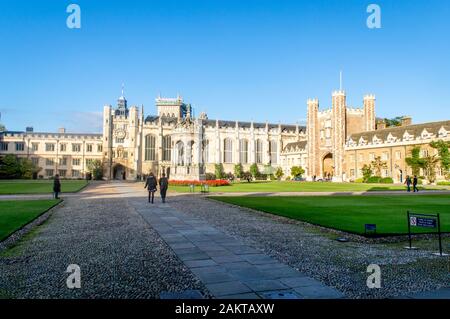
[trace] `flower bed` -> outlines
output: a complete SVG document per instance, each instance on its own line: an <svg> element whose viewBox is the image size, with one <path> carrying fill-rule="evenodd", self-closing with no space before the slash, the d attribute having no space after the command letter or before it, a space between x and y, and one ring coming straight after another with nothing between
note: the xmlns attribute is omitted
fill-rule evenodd
<svg viewBox="0 0 450 319"><path fill-rule="evenodd" d="M183 186L195 185L199 186L201 185L218 186L228 186L231 184L226 180L205 180L201 181L197 180L170 180L168 185Z"/></svg>

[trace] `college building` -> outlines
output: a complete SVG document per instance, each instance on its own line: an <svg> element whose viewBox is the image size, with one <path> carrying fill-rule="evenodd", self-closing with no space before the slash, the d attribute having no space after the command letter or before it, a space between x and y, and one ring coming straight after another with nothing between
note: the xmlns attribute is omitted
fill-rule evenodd
<svg viewBox="0 0 450 319"><path fill-rule="evenodd" d="M361 108L347 106L345 91L339 90L332 93L330 109L319 110L319 99L307 99L307 126L209 119L205 112L194 118L191 105L184 102L180 96L173 98L156 97L156 115L144 116L144 107L129 106L122 92L115 106L107 105L103 107L103 132L99 134L70 133L61 128L57 133L35 132L31 126L24 131L0 131L0 155L11 154L28 158L42 170L38 173L40 178L50 178L57 174L64 178L84 178L88 172L89 163L99 159L103 164L105 178L135 180L151 172L159 176L164 171L170 179L185 180L201 180L206 178L206 173L215 173L215 164L222 164L225 172L233 172L235 164L241 164L246 172L254 162L262 172L279 167L283 169L285 176L289 176L292 165L304 167L306 179L329 179L335 181L352 181L362 177L362 167L380 156L387 168L382 171L383 177L392 177L395 182L401 182L411 171L405 161L414 146L420 146L422 155L437 154L437 150L430 147L429 142L436 140L450 141L450 120L412 125L411 117L404 117L400 126L386 128L383 123L376 123L375 108L375 96L370 94L363 97ZM437 170L437 180L444 179L442 169Z"/></svg>

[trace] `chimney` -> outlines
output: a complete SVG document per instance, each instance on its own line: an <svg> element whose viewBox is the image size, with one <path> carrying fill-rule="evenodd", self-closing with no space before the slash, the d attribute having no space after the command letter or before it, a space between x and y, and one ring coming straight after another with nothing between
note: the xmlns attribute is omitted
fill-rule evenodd
<svg viewBox="0 0 450 319"><path fill-rule="evenodd" d="M384 120L378 120L376 123L376 130L386 129L384 128L386 128L386 124Z"/></svg>
<svg viewBox="0 0 450 319"><path fill-rule="evenodd" d="M58 131L58 133L62 134L66 133L66 132L65 128L59 128Z"/></svg>
<svg viewBox="0 0 450 319"><path fill-rule="evenodd" d="M407 126L412 124L412 118L409 116L403 116L401 119L401 126Z"/></svg>

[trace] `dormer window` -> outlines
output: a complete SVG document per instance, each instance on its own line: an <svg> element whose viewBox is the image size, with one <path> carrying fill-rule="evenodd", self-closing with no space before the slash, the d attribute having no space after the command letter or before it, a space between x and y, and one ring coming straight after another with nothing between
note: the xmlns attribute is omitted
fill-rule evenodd
<svg viewBox="0 0 450 319"><path fill-rule="evenodd" d="M421 134L422 139L426 139L431 137L431 134L429 133L428 132L426 129L424 129Z"/></svg>
<svg viewBox="0 0 450 319"><path fill-rule="evenodd" d="M448 131L443 127L442 126L438 132L438 135L440 138L445 137L448 135Z"/></svg>

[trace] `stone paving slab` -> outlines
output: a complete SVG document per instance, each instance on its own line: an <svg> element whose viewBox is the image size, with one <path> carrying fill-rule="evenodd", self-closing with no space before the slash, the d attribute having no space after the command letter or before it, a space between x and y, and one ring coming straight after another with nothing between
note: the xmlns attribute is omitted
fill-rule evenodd
<svg viewBox="0 0 450 319"><path fill-rule="evenodd" d="M243 299L255 299L259 298L276 299L331 298L343 298L341 293L301 273L295 269L245 244L240 240L224 233L215 227L204 221L193 217L173 208L168 204L148 204L143 198L130 203L161 236L172 249L178 257L205 285L212 295L218 298Z"/></svg>

